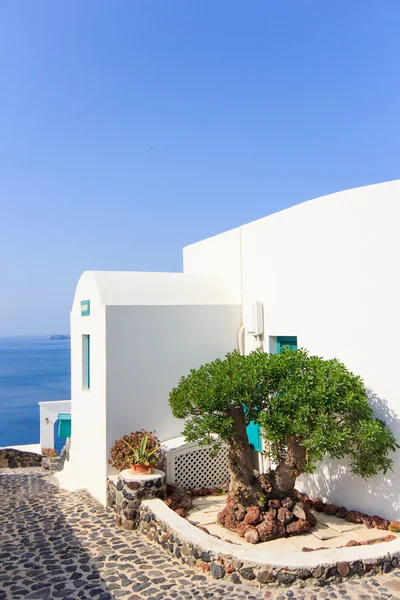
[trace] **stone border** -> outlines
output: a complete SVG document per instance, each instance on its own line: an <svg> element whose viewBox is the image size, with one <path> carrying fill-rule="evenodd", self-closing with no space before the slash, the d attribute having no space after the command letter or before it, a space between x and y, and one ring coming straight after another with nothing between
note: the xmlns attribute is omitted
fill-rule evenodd
<svg viewBox="0 0 400 600"><path fill-rule="evenodd" d="M202 531L177 514L159 499L142 500L139 510L138 529L149 538L159 544L183 563L198 567L204 571L209 572L214 579L226 579L234 583L258 584L280 584L289 585L297 581L303 584L323 585L329 582L341 581L343 577L367 574L375 575L382 571L388 573L394 567L399 566L400 548L400 538L380 544L330 549L308 553L304 552L282 553L244 547L218 539Z"/></svg>
<svg viewBox="0 0 400 600"><path fill-rule="evenodd" d="M19 468L36 467L40 467L42 463L42 455L36 453L24 451L12 448L0 448L0 468Z"/></svg>
<svg viewBox="0 0 400 600"><path fill-rule="evenodd" d="M143 499L152 498L164 498L166 493L165 474L163 471L154 470L153 474L133 475L128 469L114 476L110 476L107 480L107 506L113 510L116 514L116 525L129 530L138 528L139 512L140 506Z"/></svg>

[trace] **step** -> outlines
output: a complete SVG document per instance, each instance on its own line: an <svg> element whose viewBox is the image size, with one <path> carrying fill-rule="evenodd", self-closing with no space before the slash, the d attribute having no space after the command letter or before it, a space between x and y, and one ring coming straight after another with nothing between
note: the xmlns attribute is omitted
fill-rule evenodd
<svg viewBox="0 0 400 600"><path fill-rule="evenodd" d="M340 519L334 516L312 511L318 522L321 524L329 527L340 533L351 531L357 531L366 527L362 524L356 524L348 522L344 519Z"/></svg>

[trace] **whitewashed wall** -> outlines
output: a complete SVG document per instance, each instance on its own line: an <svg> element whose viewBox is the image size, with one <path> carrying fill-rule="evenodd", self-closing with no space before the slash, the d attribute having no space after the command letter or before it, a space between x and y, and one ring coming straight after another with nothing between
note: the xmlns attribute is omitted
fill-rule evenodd
<svg viewBox="0 0 400 600"><path fill-rule="evenodd" d="M297 335L299 346L327 358L337 357L354 372L361 375L371 390L372 404L377 415L387 421L400 442L400 387L398 383L400 326L398 294L399 290L399 254L398 231L400 220L400 181L346 191L307 202L184 249L184 273L213 273L222 277L230 284L233 294L238 297L238 280L242 280L241 292L243 303L244 323L248 323L252 301L263 301L265 326L264 347L268 352L270 336ZM304 479L303 487L315 496L319 495L346 506L392 518L400 516L400 452L395 455L395 473L365 481L351 476L343 463L325 463L314 478ZM247 335L246 346L247 352L255 346L252 338Z"/></svg>
<svg viewBox="0 0 400 600"><path fill-rule="evenodd" d="M107 306L107 445L110 449L114 441L123 435L139 429L155 430L158 437L163 441L182 434L184 423L172 416L168 401L169 393L178 383L181 377L189 373L190 369L223 356L237 346L236 336L240 323L240 306L181 306L171 305L167 306Z"/></svg>
<svg viewBox="0 0 400 600"><path fill-rule="evenodd" d="M105 486L107 466L106 435L105 358L106 354L105 341L105 309L101 301L98 286L94 276L91 272L85 272L81 277L76 290L71 315L71 404L72 426L70 458L61 472L57 474L62 487L72 490L86 488L100 501L104 503L106 499ZM85 333L91 336L90 360L91 364L91 383L90 390L84 390L82 384L82 337ZM90 298L90 316L81 316L80 302Z"/></svg>
<svg viewBox="0 0 400 600"><path fill-rule="evenodd" d="M180 434L184 423L173 418L168 403L169 392L190 369L221 356L236 347L241 308L234 300L228 286L218 277L211 275L186 275L179 273L85 272L78 283L71 315L71 395L72 429L70 459L58 476L62 486L71 490L86 488L102 503L106 503L106 475L114 470L108 465L109 450L115 440L132 431L143 428L156 431L162 441ZM85 333L90 335L90 390L84 390L82 384L82 337ZM80 302L90 299L90 316L82 316Z"/></svg>

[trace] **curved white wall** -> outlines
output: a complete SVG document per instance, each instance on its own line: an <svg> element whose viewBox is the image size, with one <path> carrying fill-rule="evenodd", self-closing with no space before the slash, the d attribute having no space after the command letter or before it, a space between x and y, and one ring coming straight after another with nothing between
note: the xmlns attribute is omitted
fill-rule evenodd
<svg viewBox="0 0 400 600"><path fill-rule="evenodd" d="M263 301L265 326L264 347L268 352L269 336L297 335L299 346L325 357L337 357L354 372L361 375L370 389L373 407L377 415L387 421L400 443L400 387L398 383L400 328L398 289L400 198L400 182L396 181L342 192L307 202L184 249L184 268L187 273L213 273L222 277L231 285L232 292L237 298L239 276L241 272L244 319L247 323L252 301ZM365 481L351 476L343 464L325 463L315 477L303 481L305 489L348 507L381 514L391 518L400 516L400 453L395 453L395 473ZM252 338L247 337L247 352L254 347Z"/></svg>

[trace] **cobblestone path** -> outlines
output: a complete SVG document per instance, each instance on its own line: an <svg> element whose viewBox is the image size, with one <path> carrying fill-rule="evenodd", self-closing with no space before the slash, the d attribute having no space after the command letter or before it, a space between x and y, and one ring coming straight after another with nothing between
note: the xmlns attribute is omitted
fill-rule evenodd
<svg viewBox="0 0 400 600"><path fill-rule="evenodd" d="M115 528L113 514L103 508L85 491L71 493L58 489L56 479L39 469L0 469L0 600L58 599L73 600L83 599L108 600L120 598L127 600L190 600L194 599L259 600L266 598L273 600L318 600L323 599L400 600L400 569L381 576L350 580L344 583L337 583L320 588L255 588L221 583L183 566L158 547L136 533Z"/></svg>

